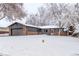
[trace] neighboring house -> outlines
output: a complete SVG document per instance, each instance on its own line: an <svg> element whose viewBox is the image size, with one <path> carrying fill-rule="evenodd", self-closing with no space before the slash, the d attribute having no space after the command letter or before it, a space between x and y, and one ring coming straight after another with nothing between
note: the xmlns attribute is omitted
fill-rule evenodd
<svg viewBox="0 0 79 59"><path fill-rule="evenodd" d="M9 34L9 28L7 27L0 27L0 36L8 36Z"/></svg>
<svg viewBox="0 0 79 59"><path fill-rule="evenodd" d="M3 35L4 37L5 34L9 34L9 30L8 25L10 25L10 22L5 18L4 18L0 20L0 36Z"/></svg>
<svg viewBox="0 0 79 59"><path fill-rule="evenodd" d="M0 27L0 34L10 33L9 32L9 28L7 27Z"/></svg>
<svg viewBox="0 0 79 59"><path fill-rule="evenodd" d="M40 29L36 26L26 24L19 22L14 22L13 24L9 25L9 35L14 35L12 36L17 35L35 35L40 34L41 30L40 32L41 29Z"/></svg>

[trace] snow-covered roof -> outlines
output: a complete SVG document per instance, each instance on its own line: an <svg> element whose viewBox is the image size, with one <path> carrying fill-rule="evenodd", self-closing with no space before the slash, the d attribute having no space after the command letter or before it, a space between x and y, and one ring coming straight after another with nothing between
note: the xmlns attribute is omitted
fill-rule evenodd
<svg viewBox="0 0 79 59"><path fill-rule="evenodd" d="M40 26L39 28L45 29L52 28L61 28L59 26L51 25L53 26L50 25L48 26Z"/></svg>
<svg viewBox="0 0 79 59"><path fill-rule="evenodd" d="M16 22L25 23L26 22L25 19L27 18L21 19L23 20L18 20L18 19L14 21L10 21L6 18L8 17L6 17L1 20L0 21L0 28L6 28L12 24Z"/></svg>
<svg viewBox="0 0 79 59"><path fill-rule="evenodd" d="M13 23L8 26L10 26L14 24L15 23L19 23L25 26L27 26L39 28L44 29L55 28L61 28L58 26L54 25L42 26L37 26L28 24L21 22L17 21L13 21L15 22L11 22Z"/></svg>
<svg viewBox="0 0 79 59"><path fill-rule="evenodd" d="M14 24L15 23L19 23L25 26L35 27L38 28L38 26L28 24L21 22L17 21L13 21L15 22L11 22L13 23L8 26L10 26Z"/></svg>

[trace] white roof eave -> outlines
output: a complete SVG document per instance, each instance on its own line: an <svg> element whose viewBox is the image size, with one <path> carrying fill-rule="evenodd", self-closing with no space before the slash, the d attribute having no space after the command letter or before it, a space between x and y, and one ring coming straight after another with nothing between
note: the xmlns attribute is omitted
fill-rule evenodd
<svg viewBox="0 0 79 59"><path fill-rule="evenodd" d="M44 29L55 28L60 28L57 26L41 26L38 28Z"/></svg>

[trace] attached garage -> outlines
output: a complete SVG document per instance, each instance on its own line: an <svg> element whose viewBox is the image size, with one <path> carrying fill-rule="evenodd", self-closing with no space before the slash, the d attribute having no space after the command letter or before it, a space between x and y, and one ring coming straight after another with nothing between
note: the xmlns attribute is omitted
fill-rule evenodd
<svg viewBox="0 0 79 59"><path fill-rule="evenodd" d="M14 28L16 29L11 29L11 35L22 35L23 28Z"/></svg>
<svg viewBox="0 0 79 59"><path fill-rule="evenodd" d="M35 26L31 25L24 24L22 23L16 22L10 25L9 26L9 34L10 36L23 35L36 35L40 33L42 31L39 31L39 28Z"/></svg>
<svg viewBox="0 0 79 59"><path fill-rule="evenodd" d="M24 33L24 29L26 26L17 22L15 23L10 25L9 28L9 35L14 35L12 36L19 35L25 35L27 33ZM26 32L26 31L25 30L25 32Z"/></svg>

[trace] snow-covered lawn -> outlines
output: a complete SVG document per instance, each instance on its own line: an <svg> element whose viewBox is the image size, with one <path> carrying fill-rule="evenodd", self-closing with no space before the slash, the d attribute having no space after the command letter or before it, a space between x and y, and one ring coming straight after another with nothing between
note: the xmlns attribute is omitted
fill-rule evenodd
<svg viewBox="0 0 79 59"><path fill-rule="evenodd" d="M5 36L9 36L9 33L4 33L6 34L0 34L0 38L2 35L4 37Z"/></svg>
<svg viewBox="0 0 79 59"><path fill-rule="evenodd" d="M31 56L31 55L35 56L39 55L37 56L72 56L79 55L79 39L78 38L63 36L54 36L40 35L32 35L28 36L12 36L0 37L0 55L4 55L15 56L19 55L20 56L29 56L27 55ZM43 43L42 40L46 41Z"/></svg>

